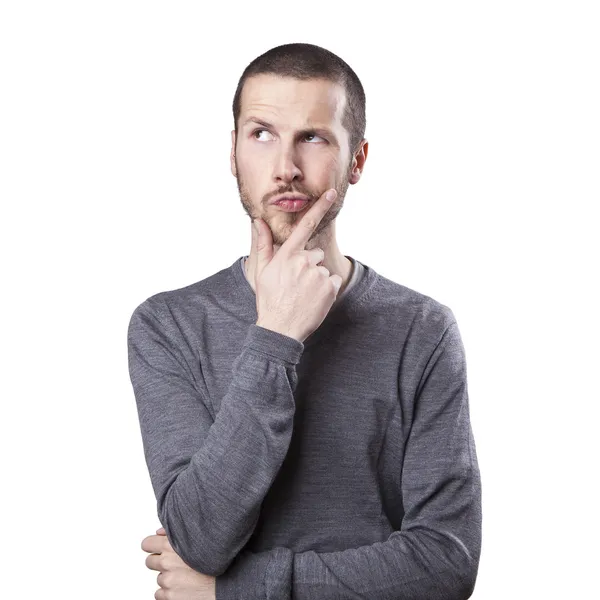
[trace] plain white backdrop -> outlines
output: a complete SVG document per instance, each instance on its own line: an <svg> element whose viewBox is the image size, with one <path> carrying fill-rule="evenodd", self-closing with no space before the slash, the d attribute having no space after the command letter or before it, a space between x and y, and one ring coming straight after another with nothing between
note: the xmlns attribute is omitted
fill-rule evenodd
<svg viewBox="0 0 600 600"><path fill-rule="evenodd" d="M233 94L245 65L273 46L296 41L318 44L341 56L356 72L366 91L368 155L362 180L349 188L337 227L339 248L389 278L449 305L457 317L467 355L471 416L483 485L483 545L475 600L550 598L588 599L597 595L599 478L598 207L600 200L600 22L596 2L297 2L214 3L133 1L33 2L13 0L0 6L0 195L2 203L2 516L2 598L151 599L157 588L156 572L147 569L140 541L160 526L142 447L135 402L127 370L126 330L132 310L149 295L200 281L250 251L250 223L241 206L229 160Z"/></svg>

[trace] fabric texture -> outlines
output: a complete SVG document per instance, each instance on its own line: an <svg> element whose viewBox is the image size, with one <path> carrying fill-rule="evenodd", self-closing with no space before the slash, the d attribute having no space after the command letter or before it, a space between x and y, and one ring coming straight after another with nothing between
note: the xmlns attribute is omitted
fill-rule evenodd
<svg viewBox="0 0 600 600"><path fill-rule="evenodd" d="M134 309L127 332L129 371L137 406L144 454L157 504L157 515L173 548L191 568L216 578L216 600L262 599L335 600L341 599L456 600L472 596L478 569L482 536L481 482L470 418L465 351L453 310L430 297L388 279L351 256L352 279L317 330L302 342L257 325L255 294L245 276L242 256L228 267L194 284L150 296Z"/></svg>

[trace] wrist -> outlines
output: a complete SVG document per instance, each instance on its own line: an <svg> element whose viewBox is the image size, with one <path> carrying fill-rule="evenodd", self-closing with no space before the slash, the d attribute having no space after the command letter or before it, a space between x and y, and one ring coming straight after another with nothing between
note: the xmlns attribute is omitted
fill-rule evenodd
<svg viewBox="0 0 600 600"><path fill-rule="evenodd" d="M303 341L296 335L289 331L289 329L279 324L271 323L257 319L256 325L275 332L297 340L301 342Z"/></svg>

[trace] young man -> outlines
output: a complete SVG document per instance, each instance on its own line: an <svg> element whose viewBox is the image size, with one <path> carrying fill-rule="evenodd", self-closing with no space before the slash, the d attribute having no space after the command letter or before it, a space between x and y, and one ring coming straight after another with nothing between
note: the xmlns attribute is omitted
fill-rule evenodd
<svg viewBox="0 0 600 600"><path fill-rule="evenodd" d="M231 165L243 207L253 223L251 252L210 277L180 289L157 293L134 310L128 330L129 367L138 409L144 449L163 530L143 540L147 567L159 571L158 584L188 598L276 598L315 599L352 598L454 600L472 596L481 549L481 484L469 413L465 352L453 310L431 298L379 275L374 269L337 249L334 226L349 184L358 183L367 157L365 97L358 77L346 63L326 49L307 44L287 44L260 55L244 71L234 98Z"/></svg>

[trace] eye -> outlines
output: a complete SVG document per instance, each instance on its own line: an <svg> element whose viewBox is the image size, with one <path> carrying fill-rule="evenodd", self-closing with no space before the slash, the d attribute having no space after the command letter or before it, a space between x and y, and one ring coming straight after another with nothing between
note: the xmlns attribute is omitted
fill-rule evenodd
<svg viewBox="0 0 600 600"><path fill-rule="evenodd" d="M325 141L324 138L321 137L316 134L311 133L307 133L304 137L304 139L311 138L316 138L320 140ZM265 132L269 133L268 130L264 129L257 129L252 132L252 136L257 140L256 135Z"/></svg>
<svg viewBox="0 0 600 600"><path fill-rule="evenodd" d="M252 134L255 138L256 134L263 132L267 132L267 130L265 129L258 129L254 131L253 132Z"/></svg>
<svg viewBox="0 0 600 600"><path fill-rule="evenodd" d="M314 138L318 138L324 141L324 138L322 138L316 134L315 134L310 133L305 136L307 138L309 137Z"/></svg>

